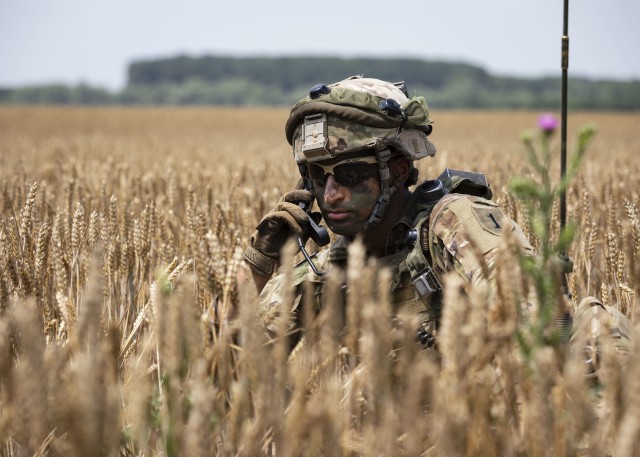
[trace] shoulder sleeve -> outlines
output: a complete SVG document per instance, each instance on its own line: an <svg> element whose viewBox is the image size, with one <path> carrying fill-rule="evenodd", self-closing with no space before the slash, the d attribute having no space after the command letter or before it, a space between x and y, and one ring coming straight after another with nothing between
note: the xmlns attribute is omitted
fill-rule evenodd
<svg viewBox="0 0 640 457"><path fill-rule="evenodd" d="M518 225L506 215L495 202L479 197L462 194L448 194L440 200L431 213L429 225L429 248L435 270L440 273L454 270L474 284L483 279L483 264L491 267L499 246L503 243L504 236L509 232L527 255L533 255L533 249Z"/></svg>
<svg viewBox="0 0 640 457"><path fill-rule="evenodd" d="M291 296L287 288L293 288L293 302L291 308L292 313L297 308L302 296L300 289L298 287L300 283L292 284L284 274L279 274L269 280L261 292L258 298L258 316L263 327L271 337L277 336L275 321L279 318L285 305L285 300ZM293 321L289 330L293 328L294 324Z"/></svg>

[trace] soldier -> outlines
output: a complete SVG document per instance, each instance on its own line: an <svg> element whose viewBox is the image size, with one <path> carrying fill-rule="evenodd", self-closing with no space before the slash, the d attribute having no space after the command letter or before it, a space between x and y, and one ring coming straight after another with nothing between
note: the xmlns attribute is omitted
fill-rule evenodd
<svg viewBox="0 0 640 457"><path fill-rule="evenodd" d="M433 345L440 315L441 277L453 270L474 285L485 280L481 263L490 263L508 231L526 255L533 255L533 249L520 229L492 200L492 192L483 174L446 169L438 179L424 181L412 192L409 188L417 183L418 173L413 162L435 154L436 150L428 138L433 129L424 97L409 98L404 84L355 76L333 84L314 86L307 97L301 100L292 108L285 130L302 177L299 188L285 194L273 210L264 216L251 238L245 255L258 290L263 314L281 304L286 287L296 287L298 296L302 295L302 284L306 279L317 286L316 300L322 301L323 272L336 267L344 268L347 258L347 246L358 236L368 255L392 270L391 297L395 315L409 311L420 315L419 340L427 346ZM306 212L315 199L327 226L338 236L334 245L295 267L294 284L287 284L282 275L271 278L280 264L280 251L289 238L297 238L304 254L303 239L317 230L318 218ZM469 243L468 234L472 235L473 243Z"/></svg>

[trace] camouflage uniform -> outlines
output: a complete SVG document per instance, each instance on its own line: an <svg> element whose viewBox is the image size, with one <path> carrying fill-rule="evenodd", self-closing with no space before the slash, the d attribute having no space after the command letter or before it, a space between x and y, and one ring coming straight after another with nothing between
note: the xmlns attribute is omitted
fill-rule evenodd
<svg viewBox="0 0 640 457"><path fill-rule="evenodd" d="M490 267L507 230L527 255L534 255L533 249L517 224L507 217L496 203L481 196L452 192L441 198L435 205L421 202L418 187L403 216L392 229L404 232L415 229L418 235L414 246L398 246L397 251L378 259L380 267L391 268L392 280L390 284L392 313L405 321L416 315L420 317L422 329L432 335L437 335L437 326L441 313L440 293L425 296L420 294L413 280L421 268L428 266L438 279L450 271L455 271L475 286L485 279L481 262ZM624 367L630 349L631 321L618 310L604 304L594 297L584 297L573 314L571 350L583 351L594 377L600 366L600 347L603 337L607 336L619 358L618 363ZM313 283L314 290L314 308L319 309L322 305L324 279L314 273L307 262L303 261L294 268L292 284L281 274L271 279L259 296L260 315L266 328L273 332L272 321L287 294L286 288L295 288L292 310L299 318L305 282ZM318 269L325 272L332 268L346 269L349 240L340 236L329 249L320 252L313 260Z"/></svg>
<svg viewBox="0 0 640 457"><path fill-rule="evenodd" d="M491 266L507 231L527 255L534 255L533 249L517 225L491 200L492 194L482 174L444 173L440 180L447 192L437 198L425 199L423 191L435 182L427 180L415 190L401 217L391 229L387 246L392 245L386 255L378 259L379 265L390 268L393 273L391 288L393 312L397 316L419 315L427 333L434 334L441 311L439 287L443 273L454 271L474 285L485 280L483 266ZM293 107L284 130L303 178L307 175L307 166L316 162L332 161L365 151L373 151L379 164L380 197L368 221L354 225L352 235L373 227L380 222L395 188L387 165L392 154L403 156L411 161L435 155L435 148L427 138L431 131L431 123L426 102L423 97L409 98L403 83L390 83L370 78L352 77L329 86L317 85ZM605 328L611 328L618 353L627 353L629 321L620 313L590 297L582 301L575 314L577 326L572 341L574 348L595 347ZM293 310L299 309L305 280L314 284L316 305L321 306L323 291L323 278L314 273L308 262L302 262L294 268L293 284L286 284L284 276L277 276L269 281L260 294L260 313L268 328L287 294L285 288L296 287ZM330 249L320 252L313 261L319 270L346 267L348 238L342 236ZM255 234L245 256L257 274L271 275L278 260L267 256L253 248ZM415 242L410 245L395 242L411 231L415 232ZM412 174L405 185L417 184L417 170L412 166Z"/></svg>
<svg viewBox="0 0 640 457"><path fill-rule="evenodd" d="M423 201L421 191L426 182L415 190L403 215L391 229L390 238L401 239L405 237L393 237L395 233L406 233L415 229L416 241L408 246L396 244L394 251L378 259L379 266L390 268L392 272L391 287L392 313L403 320L418 315L423 329L434 336L441 311L439 290L431 294L422 294L415 281L426 270L438 280L447 272L454 270L475 285L484 279L481 263L476 256L481 252L484 263L491 265L498 248L502 242L505 231L510 231L526 253L533 254L533 249L519 227L505 215L498 205L486 197L491 197L490 189L467 178L454 175L443 183L449 193L435 201ZM293 277L293 285L286 282L284 275L277 276L267 283L260 296L261 315L267 328L276 314L274 308L281 306L287 287L296 287L293 310L299 310L304 288L303 283L308 281L314 284L316 307L320 307L322 300L323 278L315 274L306 260L295 267ZM330 249L320 252L313 261L321 272L335 267L346 268L348 241L347 237L340 237Z"/></svg>

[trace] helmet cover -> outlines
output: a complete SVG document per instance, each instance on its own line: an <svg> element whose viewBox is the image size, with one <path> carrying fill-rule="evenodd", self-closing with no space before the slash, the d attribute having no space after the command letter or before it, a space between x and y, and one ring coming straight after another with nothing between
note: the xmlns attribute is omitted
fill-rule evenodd
<svg viewBox="0 0 640 457"><path fill-rule="evenodd" d="M412 160L435 155L435 147L427 138L431 130L431 123L425 98L420 96L409 99L399 85L377 79L354 76L325 87L323 93L313 99L311 94L294 105L285 128L287 139L292 146L295 159L298 164L323 160L368 149L380 150L388 148ZM384 100L390 100L399 110L384 110Z"/></svg>

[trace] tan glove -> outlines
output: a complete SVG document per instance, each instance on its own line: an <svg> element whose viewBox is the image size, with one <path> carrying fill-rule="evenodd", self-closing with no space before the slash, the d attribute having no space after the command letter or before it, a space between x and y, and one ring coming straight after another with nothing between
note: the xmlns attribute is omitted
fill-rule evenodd
<svg viewBox="0 0 640 457"><path fill-rule="evenodd" d="M250 246L245 250L244 258L251 265L253 272L264 276L271 275L277 268L280 262L280 252L285 243L291 238L301 238L306 239L309 216L303 209L299 207L299 203L303 202L311 204L314 197L310 191L297 189L283 195L276 206L262 218L250 240Z"/></svg>

